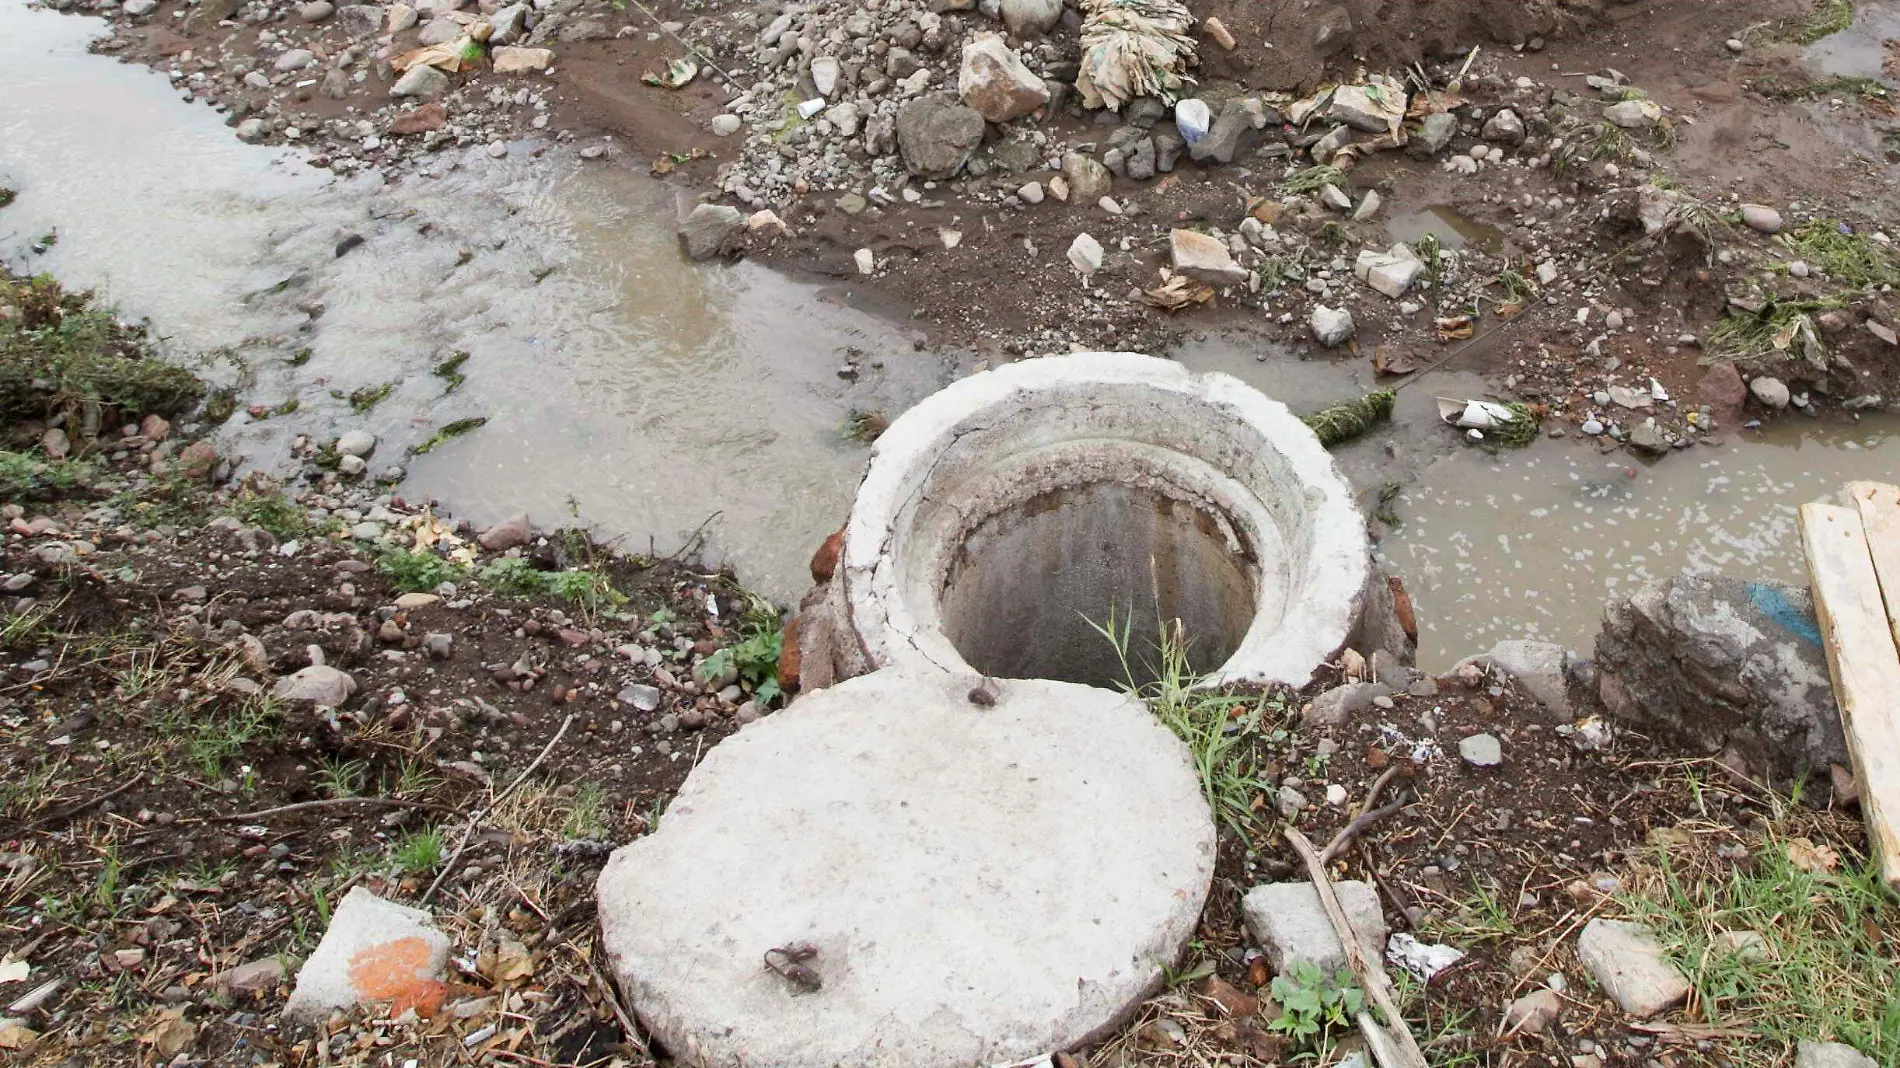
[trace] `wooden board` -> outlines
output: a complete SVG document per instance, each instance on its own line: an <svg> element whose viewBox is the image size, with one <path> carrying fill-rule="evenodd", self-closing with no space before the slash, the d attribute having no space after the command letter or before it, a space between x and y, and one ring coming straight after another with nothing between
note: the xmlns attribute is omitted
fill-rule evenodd
<svg viewBox="0 0 1900 1068"><path fill-rule="evenodd" d="M1896 642L1900 647L1900 486L1868 481L1853 481L1845 485L1841 495L1858 510L1885 606L1887 620Z"/></svg>
<svg viewBox="0 0 1900 1068"><path fill-rule="evenodd" d="M1813 583L1813 596L1858 785L1863 814L1884 882L1900 890L1900 770L1900 655L1857 499L1855 508L1821 504L1805 504L1800 511L1801 532ZM1895 572L1894 600L1900 601L1900 572ZM1886 505L1875 495L1872 506L1884 510Z"/></svg>

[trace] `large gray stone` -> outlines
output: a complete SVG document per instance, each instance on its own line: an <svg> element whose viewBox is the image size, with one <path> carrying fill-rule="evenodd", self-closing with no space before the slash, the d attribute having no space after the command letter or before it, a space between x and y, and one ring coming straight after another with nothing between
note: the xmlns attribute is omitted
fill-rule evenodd
<svg viewBox="0 0 1900 1068"><path fill-rule="evenodd" d="M1565 721L1574 717L1568 691L1569 679L1573 658L1569 651L1557 643L1520 639L1500 641L1484 656L1476 659L1487 662L1513 678L1552 713L1553 719Z"/></svg>
<svg viewBox="0 0 1900 1068"><path fill-rule="evenodd" d="M273 690L273 696L286 704L312 707L341 708L356 691L357 683L347 672L321 664L313 664L279 680Z"/></svg>
<svg viewBox="0 0 1900 1068"><path fill-rule="evenodd" d="M1236 263L1224 242L1197 231L1177 228L1170 231L1171 258L1174 271L1190 278L1216 285L1233 285L1247 282L1252 273Z"/></svg>
<svg viewBox="0 0 1900 1068"><path fill-rule="evenodd" d="M1061 21L1064 5L1061 0L1000 0L1000 15L1009 32L1019 37L1029 37L1049 33Z"/></svg>
<svg viewBox="0 0 1900 1068"><path fill-rule="evenodd" d="M448 937L433 927L427 912L386 901L361 886L352 888L337 907L322 940L298 974L295 987L283 1011L286 1019L310 1023L322 1022L333 1009L349 1009L364 1003L387 1005L390 1015L400 1015L411 1006L426 1014L441 1006L446 990L442 978L450 946Z"/></svg>
<svg viewBox="0 0 1900 1068"><path fill-rule="evenodd" d="M1448 147L1458 129L1457 117L1448 113L1438 112L1425 116L1420 122L1418 130L1411 136L1407 146L1408 155L1420 159L1430 158Z"/></svg>
<svg viewBox="0 0 1900 1068"><path fill-rule="evenodd" d="M985 122L981 114L947 94L937 93L919 97L907 103L899 110L895 125L897 145L907 169L918 176L929 179L948 179L963 168L982 141Z"/></svg>
<svg viewBox="0 0 1900 1068"><path fill-rule="evenodd" d="M1665 957L1664 951L1648 927L1626 921L1598 918L1589 921L1578 938L1577 953L1580 962L1624 1012L1641 1017L1652 1016L1682 1003L1690 993L1690 985L1679 969Z"/></svg>
<svg viewBox="0 0 1900 1068"><path fill-rule="evenodd" d="M1793 1068L1877 1068L1877 1062L1849 1045L1837 1042L1826 1042L1803 1039L1798 1042Z"/></svg>
<svg viewBox="0 0 1900 1068"><path fill-rule="evenodd" d="M725 740L693 771L653 833L617 851L598 880L600 916L609 961L632 1007L657 1040L685 1063L817 1068L849 1063L927 1068L1012 1062L1079 1044L1104 1031L1151 989L1197 923L1212 873L1214 829L1184 748L1141 704L1107 690L1039 680L999 682L993 705L970 701L975 676L885 670L817 692ZM806 993L764 965L768 950L803 944L817 950L806 962L822 986Z"/></svg>
<svg viewBox="0 0 1900 1068"><path fill-rule="evenodd" d="M1095 204L1111 192L1113 179L1105 165L1089 156L1078 152L1069 152L1062 155L1061 172L1070 189L1070 203L1086 206Z"/></svg>
<svg viewBox="0 0 1900 1068"><path fill-rule="evenodd" d="M1328 973L1347 966L1344 949L1311 882L1300 881L1258 885L1243 898L1243 913L1247 925L1277 972L1285 974L1300 962L1310 962ZM1368 960L1382 960L1388 929L1376 890L1364 881L1334 882L1334 888L1352 930L1358 937L1362 952Z"/></svg>
<svg viewBox="0 0 1900 1068"><path fill-rule="evenodd" d="M1744 761L1751 770L1779 781L1797 780L1849 761L1812 600L1806 588L1709 576L1685 575L1641 588L1624 601L1610 603L1596 647L1598 691L1609 714L1697 753L1722 754Z"/></svg>
<svg viewBox="0 0 1900 1068"><path fill-rule="evenodd" d="M728 205L702 203L696 206L681 224L678 235L683 250L690 260L703 261L734 253L741 246L745 227L745 215L736 208Z"/></svg>

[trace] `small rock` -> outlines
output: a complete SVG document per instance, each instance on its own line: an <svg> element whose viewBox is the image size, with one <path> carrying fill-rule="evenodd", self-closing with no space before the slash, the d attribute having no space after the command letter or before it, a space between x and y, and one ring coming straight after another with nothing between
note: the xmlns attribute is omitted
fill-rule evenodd
<svg viewBox="0 0 1900 1068"><path fill-rule="evenodd" d="M1513 145L1521 145L1525 139L1526 133L1524 123L1514 110L1507 108L1499 111L1487 121L1482 130L1482 135L1485 140Z"/></svg>
<svg viewBox="0 0 1900 1068"><path fill-rule="evenodd" d="M745 228L745 216L736 208L729 205L702 203L697 205L681 224L678 235L682 248L690 261L704 261L735 253L740 246Z"/></svg>
<svg viewBox="0 0 1900 1068"><path fill-rule="evenodd" d="M1312 884L1304 881L1262 884L1249 891L1243 899L1244 922L1266 953L1271 966L1280 974L1288 974L1298 963L1310 963L1328 975L1346 965L1344 949ZM1364 881L1350 880L1333 883L1335 892L1367 960L1381 960L1388 930L1376 890Z"/></svg>
<svg viewBox="0 0 1900 1068"><path fill-rule="evenodd" d="M1332 348L1344 344L1354 336L1356 325L1350 312L1343 308L1335 309L1322 305L1314 305L1309 321L1309 326L1314 337L1323 347Z"/></svg>
<svg viewBox="0 0 1900 1068"><path fill-rule="evenodd" d="M1543 1033L1546 1027L1560 1015L1563 1007L1563 1000L1557 991L1545 987L1512 1001L1505 1011L1504 1024L1506 1033L1521 1032L1534 1035Z"/></svg>
<svg viewBox="0 0 1900 1068"><path fill-rule="evenodd" d="M1224 50L1233 52L1237 47L1237 42L1233 35L1219 18L1211 16L1202 20L1202 30Z"/></svg>
<svg viewBox="0 0 1900 1068"><path fill-rule="evenodd" d="M1759 932L1751 930L1718 931L1710 940L1710 950L1713 956L1720 958L1726 956L1746 961L1760 961L1768 959L1769 953L1765 937Z"/></svg>
<svg viewBox="0 0 1900 1068"><path fill-rule="evenodd" d="M1662 118L1661 108L1653 101L1641 98L1626 100L1607 106L1603 110L1603 117L1614 125L1626 129L1647 129L1657 126Z"/></svg>
<svg viewBox="0 0 1900 1068"><path fill-rule="evenodd" d="M1407 146L1407 154L1417 159L1429 159L1448 147L1456 133L1458 124L1455 116L1441 111L1426 116L1421 120L1418 132L1412 137Z"/></svg>
<svg viewBox="0 0 1900 1068"><path fill-rule="evenodd" d="M1483 733L1463 738L1459 744L1459 751L1462 758L1474 767L1492 767L1501 764L1503 760L1500 740L1492 734Z"/></svg>
<svg viewBox="0 0 1900 1068"><path fill-rule="evenodd" d="M285 979L287 973L285 958L274 955L238 966L225 972L217 978L217 985L234 993L255 995L269 992Z"/></svg>
<svg viewBox="0 0 1900 1068"><path fill-rule="evenodd" d="M999 14L1008 31L1021 39L1050 33L1061 21L1064 6L1061 0L1001 0Z"/></svg>
<svg viewBox="0 0 1900 1068"><path fill-rule="evenodd" d="M441 95L451 87L451 80L447 74L435 67L425 64L417 64L405 72L390 88L391 97L412 97L427 98Z"/></svg>
<svg viewBox="0 0 1900 1068"><path fill-rule="evenodd" d="M830 56L822 56L812 59L810 66L810 72L813 84L820 96L828 99L835 93L843 66L837 58Z"/></svg>
<svg viewBox="0 0 1900 1068"><path fill-rule="evenodd" d="M876 262L873 250L866 248L859 248L854 254L854 261L860 275L870 275L875 272Z"/></svg>
<svg viewBox="0 0 1900 1068"><path fill-rule="evenodd" d="M57 460L65 459L71 453L71 446L69 437L63 429L55 427L45 431L41 438L41 449L51 458Z"/></svg>
<svg viewBox="0 0 1900 1068"><path fill-rule="evenodd" d="M633 684L624 688L616 697L621 703L630 705L643 712L655 711L661 703L661 692L654 686L643 684Z"/></svg>
<svg viewBox="0 0 1900 1068"><path fill-rule="evenodd" d="M306 23L320 23L330 18L335 12L335 6L327 0L312 0L302 4L297 9L299 18Z"/></svg>
<svg viewBox="0 0 1900 1068"><path fill-rule="evenodd" d="M710 128L715 135L725 137L737 133L743 126L743 121L739 116L727 113L716 116L711 120Z"/></svg>
<svg viewBox="0 0 1900 1068"><path fill-rule="evenodd" d="M1087 233L1081 233L1074 239L1067 253L1068 260L1086 278L1093 275L1103 264L1104 250L1097 240Z"/></svg>
<svg viewBox="0 0 1900 1068"><path fill-rule="evenodd" d="M1028 205L1040 204L1044 199L1045 195L1042 185L1038 182L1031 181L1019 188L1016 192L1017 197Z"/></svg>
<svg viewBox="0 0 1900 1068"><path fill-rule="evenodd" d="M1641 1017L1652 1016L1682 1003L1691 991L1688 982L1669 960L1649 929L1639 924L1602 918L1591 919L1577 939L1577 958L1624 1012Z"/></svg>
<svg viewBox="0 0 1900 1068"><path fill-rule="evenodd" d="M322 708L342 708L356 691L357 683L348 673L325 665L318 664L306 667L280 680L273 689L273 696L288 704Z"/></svg>
<svg viewBox="0 0 1900 1068"><path fill-rule="evenodd" d="M1226 244L1205 234L1185 229L1175 229L1170 232L1170 244L1173 268L1175 272L1196 280L1216 285L1244 284L1252 274L1234 261Z"/></svg>
<svg viewBox="0 0 1900 1068"><path fill-rule="evenodd" d="M895 139L906 168L919 177L930 179L946 179L961 171L982 141L985 125L983 115L946 94L938 93L919 97L908 102L899 110L895 122ZM867 125L866 137L869 142L874 131Z"/></svg>
<svg viewBox="0 0 1900 1068"><path fill-rule="evenodd" d="M554 54L551 49L517 46L501 46L493 49L491 55L494 73L502 74L545 71L553 62Z"/></svg>
<svg viewBox="0 0 1900 1068"><path fill-rule="evenodd" d="M308 49L292 49L279 56L274 65L274 69L279 72L289 72L301 70L313 63L315 59L314 53Z"/></svg>
<svg viewBox="0 0 1900 1068"><path fill-rule="evenodd" d="M1793 1068L1877 1068L1877 1062L1847 1044L1803 1039L1798 1042Z"/></svg>
<svg viewBox="0 0 1900 1068"><path fill-rule="evenodd" d="M1783 228L1783 220L1779 211L1766 205L1745 203L1740 206L1740 214L1743 222L1752 229L1765 234L1775 234Z"/></svg>
<svg viewBox="0 0 1900 1068"><path fill-rule="evenodd" d="M1074 202L1080 204L1096 204L1112 190L1112 175L1102 163L1088 156L1074 152L1067 152L1062 157L1061 172Z"/></svg>
<svg viewBox="0 0 1900 1068"><path fill-rule="evenodd" d="M1777 378L1762 376L1749 381L1749 392L1764 406L1778 410L1787 408L1791 401L1791 392L1788 386Z"/></svg>
<svg viewBox="0 0 1900 1068"><path fill-rule="evenodd" d="M963 103L979 112L988 122L1002 123L1030 114L1047 103L1051 95L1043 80L1030 71L999 34L978 34L963 48L957 91Z"/></svg>
<svg viewBox="0 0 1900 1068"><path fill-rule="evenodd" d="M367 457L372 453L377 443L375 435L356 428L340 435L335 446L336 452L341 455L361 457Z"/></svg>
<svg viewBox="0 0 1900 1068"><path fill-rule="evenodd" d="M531 536L530 517L525 513L519 513L500 521L481 533L477 539L482 548L492 552L500 552L527 544Z"/></svg>
<svg viewBox="0 0 1900 1068"><path fill-rule="evenodd" d="M451 941L432 925L428 912L387 902L361 886L352 888L339 904L320 943L298 973L296 985L283 1011L286 1018L307 1023L321 1022L336 1010L347 1010L366 1003L387 1004L387 1016L396 1017L412 1010L425 1017L433 1014L446 1000L447 988L442 981Z"/></svg>

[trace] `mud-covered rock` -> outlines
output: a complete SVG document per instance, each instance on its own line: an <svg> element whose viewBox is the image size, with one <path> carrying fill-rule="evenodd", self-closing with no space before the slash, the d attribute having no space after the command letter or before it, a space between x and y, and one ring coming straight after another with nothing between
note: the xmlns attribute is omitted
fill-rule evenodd
<svg viewBox="0 0 1900 1068"><path fill-rule="evenodd" d="M1848 760L1819 629L1808 589L1794 586L1707 576L1686 575L1646 586L1608 607L1596 648L1600 695L1609 714L1694 750L1743 760L1751 771L1781 781L1802 778Z"/></svg>
<svg viewBox="0 0 1900 1068"><path fill-rule="evenodd" d="M907 168L919 177L937 179L950 178L963 168L982 141L985 122L979 112L960 103L951 95L939 93L920 97L905 104L896 117L895 132L898 147Z"/></svg>

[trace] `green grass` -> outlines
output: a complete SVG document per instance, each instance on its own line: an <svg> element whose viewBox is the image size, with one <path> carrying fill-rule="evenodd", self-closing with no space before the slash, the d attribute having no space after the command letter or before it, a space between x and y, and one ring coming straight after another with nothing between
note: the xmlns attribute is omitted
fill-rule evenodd
<svg viewBox="0 0 1900 1068"><path fill-rule="evenodd" d="M443 379L446 384L444 394L452 393L466 381L465 377L459 370L470 357L467 351L457 351L434 367L431 373L436 377Z"/></svg>
<svg viewBox="0 0 1900 1068"><path fill-rule="evenodd" d="M1647 894L1626 894L1620 901L1634 918L1651 926L1694 987L1691 1015L1708 1024L1741 1028L1754 1035L1725 1049L1742 1065L1786 1065L1798 1039L1843 1041L1885 1065L1900 1063L1900 966L1889 941L1900 928L1900 907L1882 888L1878 871L1862 857L1845 854L1837 871L1808 871L1790 861L1787 838L1777 834L1763 842L1750 863L1683 861L1672 851L1658 849L1651 860L1660 874ZM1761 953L1738 955L1713 948L1721 932L1753 932L1761 937Z"/></svg>
<svg viewBox="0 0 1900 1068"><path fill-rule="evenodd" d="M580 785L574 794L563 823L563 833L568 839L599 840L605 838L609 830L607 820L609 809L604 789L597 783L589 782Z"/></svg>
<svg viewBox="0 0 1900 1068"><path fill-rule="evenodd" d="M1818 268L1832 281L1855 288L1900 284L1900 258L1889 248L1855 231L1839 219L1819 218L1779 237L1782 243L1811 266Z"/></svg>
<svg viewBox="0 0 1900 1068"><path fill-rule="evenodd" d="M392 859L401 871L408 874L420 874L433 871L441 865L445 855L444 839L439 830L431 828L409 833L393 849Z"/></svg>
<svg viewBox="0 0 1900 1068"><path fill-rule="evenodd" d="M1305 195L1316 193L1326 185L1338 185L1346 180L1346 173L1338 167L1327 165L1302 169L1291 174L1282 181L1281 188L1289 195Z"/></svg>
<svg viewBox="0 0 1900 1068"><path fill-rule="evenodd" d="M235 708L222 711L201 707L190 710L183 715L182 726L187 738L186 749L189 760L203 779L214 780L225 777L227 765L241 756L246 745L274 740L281 735L281 718L273 702L265 699L245 702Z"/></svg>
<svg viewBox="0 0 1900 1068"><path fill-rule="evenodd" d="M1816 324L1815 316L1823 311L1839 307L1841 302L1830 300L1771 301L1756 313L1731 313L1712 328L1707 338L1708 360L1732 360L1739 363L1753 363L1780 358L1803 358L1818 370L1825 370L1830 362L1830 352Z"/></svg>
<svg viewBox="0 0 1900 1068"><path fill-rule="evenodd" d="M422 443L410 449L410 455L423 455L457 437L465 435L485 425L488 420L484 417L471 417L450 422L439 429Z"/></svg>
<svg viewBox="0 0 1900 1068"><path fill-rule="evenodd" d="M1432 940L1449 942L1459 947L1509 938L1516 930L1513 918L1497 889L1473 875L1471 879L1471 896L1458 903L1455 913L1434 919L1429 926Z"/></svg>
<svg viewBox="0 0 1900 1068"><path fill-rule="evenodd" d="M1848 76L1814 80L1788 80L1777 77L1767 77L1749 81L1746 88L1775 100L1784 101L1802 101L1831 97L1886 98L1890 92L1887 86L1876 79L1856 76Z"/></svg>
<svg viewBox="0 0 1900 1068"><path fill-rule="evenodd" d="M275 492L251 490L247 488L230 505L229 514L249 525L260 527L280 538L299 537L308 531L309 523L305 513L283 495Z"/></svg>
<svg viewBox="0 0 1900 1068"><path fill-rule="evenodd" d="M368 768L367 762L360 760L346 760L330 757L323 757L318 760L317 782L320 789L331 798L344 798L357 796L365 779Z"/></svg>
<svg viewBox="0 0 1900 1068"><path fill-rule="evenodd" d="M361 387L351 392L348 399L353 411L359 414L367 413L383 400L387 398L394 389L394 383L386 382L370 387Z"/></svg>
<svg viewBox="0 0 1900 1068"><path fill-rule="evenodd" d="M84 483L92 474L91 468L81 461L58 460L40 455L0 450L0 503L24 503L58 496Z"/></svg>
<svg viewBox="0 0 1900 1068"><path fill-rule="evenodd" d="M454 581L463 575L462 569L445 559L431 553L396 549L382 554L377 561L377 568L400 592L432 592L444 582Z"/></svg>
<svg viewBox="0 0 1900 1068"><path fill-rule="evenodd" d="M1854 0L1817 0L1812 9L1805 15L1783 25L1779 35L1781 39L1800 44L1811 44L1850 27L1854 19L1855 9Z"/></svg>
<svg viewBox="0 0 1900 1068"><path fill-rule="evenodd" d="M542 571L526 558L510 557L498 560L475 573L476 579L492 591L508 596L525 597L541 595L552 595L571 601L589 611L605 606L617 606L626 602L626 598L603 573L589 569L577 568L555 571Z"/></svg>
<svg viewBox="0 0 1900 1068"><path fill-rule="evenodd" d="M0 424L65 416L69 433L77 440L145 413L174 414L196 403L204 390L190 372L146 356L144 329L120 323L112 309L96 304L89 293L68 293L47 275L24 279L0 276L0 306L10 306L15 312L0 321Z"/></svg>
<svg viewBox="0 0 1900 1068"><path fill-rule="evenodd" d="M1163 628L1153 682L1140 683L1130 656L1132 625L1118 622L1112 613L1106 624L1089 623L1115 648L1124 677L1123 690L1142 701L1187 747L1208 804L1215 818L1246 841L1259 827L1261 816L1255 801L1273 791L1259 765L1259 741L1284 741L1285 731L1276 728L1270 735L1262 730L1265 719L1285 714L1283 703L1270 694L1246 695L1204 687L1188 663L1186 641L1177 622Z"/></svg>

